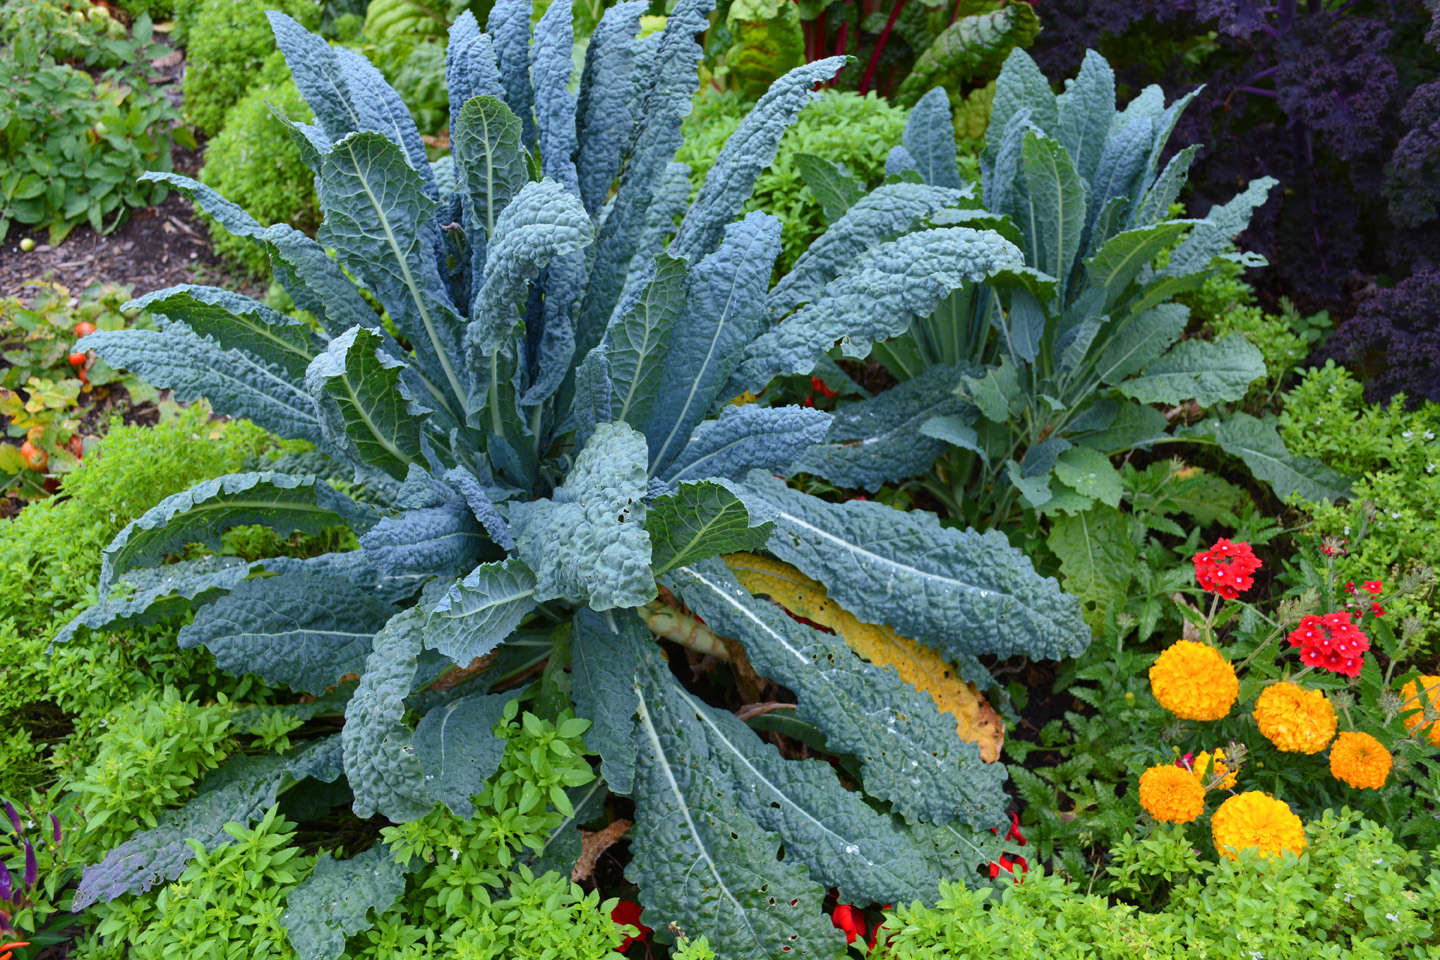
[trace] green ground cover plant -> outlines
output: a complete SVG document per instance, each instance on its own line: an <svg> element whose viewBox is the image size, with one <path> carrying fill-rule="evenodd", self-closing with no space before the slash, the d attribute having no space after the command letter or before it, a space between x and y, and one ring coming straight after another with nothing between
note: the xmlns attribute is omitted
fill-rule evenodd
<svg viewBox="0 0 1440 960"><path fill-rule="evenodd" d="M974 875L1003 848L1003 768L985 764L928 695L742 589L719 555L767 552L818 580L834 605L932 646L966 678L983 676L979 653L1071 656L1089 641L1076 604L1000 537L944 528L932 514L809 497L772 478L823 434L830 418L814 409L728 406L734 375L764 322L764 297L781 244L777 220L742 208L815 83L839 68L835 59L795 70L773 86L731 138L692 204L685 170L670 163L694 92L704 3L681 4L660 33L637 39L639 4L612 7L591 39L577 99L568 91L573 33L567 4L551 4L528 39L528 6L508 1L491 12L489 35L463 16L451 36L452 162L431 165L408 114L372 65L274 13L275 34L318 121L296 134L317 175L326 224L315 242L284 225L262 228L198 182L166 177L230 229L264 244L290 297L319 320L318 330L226 290L190 286L155 292L136 302L164 319L163 330L92 333L85 347L166 387L318 449L268 471L234 473L168 498L119 534L106 551L98 589L103 598L56 638L196 608L178 644L209 649L219 666L320 697L349 674L340 738L298 740L123 843L85 873L76 906L140 893L184 867L180 839L218 843L238 801L258 815L278 790L344 775L355 813L407 824L444 807L462 817L499 757L487 720L505 701L482 668L543 661L539 700L583 717L608 790L636 801L629 873L663 940L672 921L723 956L841 954L845 945L821 909L828 883L857 898L927 897L942 875ZM645 624L668 606L678 637L717 651L685 611L660 599L662 586L711 628L734 636L755 668L798 691L800 723L855 759L853 793L826 763L785 764L734 716L708 708L679 685ZM1020 251L992 231L946 226L913 235L891 262L944 266L911 306L924 313L953 286L1020 266ZM361 548L308 557L160 562L191 541L215 547L226 528L260 522L285 535L350 526ZM295 890L304 899L369 876L371 859L352 858ZM839 297L829 305L839 335L868 331L875 311ZM385 306L395 333L382 329L341 265ZM882 560L876 546L898 536L916 545L908 561ZM320 935L293 907L285 918L292 945ZM428 691L443 674L475 665L469 683ZM572 803L558 783L520 803ZM698 858L702 871L676 875L668 865ZM372 922L356 916L343 922L352 935ZM330 939L307 956L339 956ZM887 569L888 588L876 590L876 563Z"/></svg>
<svg viewBox="0 0 1440 960"><path fill-rule="evenodd" d="M1334 561L1343 580L1357 582L1387 576L1397 579L1436 562L1434 546L1440 533L1436 520L1440 504L1440 405L1425 403L1411 407L1402 393L1383 405L1364 403L1362 382L1329 360L1323 368L1310 368L1286 397L1279 427L1289 447L1357 477L1349 503L1307 505L1312 524L1308 534L1334 543ZM1398 617L1418 616L1432 638L1440 615L1433 598L1411 597L1399 599L1392 612Z"/></svg>
<svg viewBox="0 0 1440 960"><path fill-rule="evenodd" d="M56 773L85 763L96 742L92 738L113 713L140 691L163 689L167 683L184 689L240 695L255 684L219 680L203 655L174 649L173 632L141 627L122 636L98 634L45 655L56 630L79 608L93 601L91 581L99 563L99 550L116 532L158 500L184 488L195 477L231 472L271 443L261 431L247 424L211 425L204 405L193 407L153 428L113 424L96 450L87 453L84 466L61 478L61 498L34 502L0 528L0 547L3 551L0 580L8 598L0 623L0 674L5 680L0 702L6 732L0 795L24 796L31 785L51 782Z"/></svg>
<svg viewBox="0 0 1440 960"><path fill-rule="evenodd" d="M1343 809L1307 826L1307 852L1271 862L1254 856L1208 862L1196 856L1184 828L1157 831L1151 838L1118 843L1109 877L1132 886L1136 892L1119 901L1094 892L1087 883L1035 870L997 897L952 884L934 908L916 904L885 913L880 939L889 942L868 955L905 960L966 960L984 958L1121 958L1263 957L1291 960L1314 957L1374 960L1431 957L1437 941L1432 920L1440 906L1440 873L1419 871L1416 857L1381 824ZM1154 900L1140 893L1158 891Z"/></svg>

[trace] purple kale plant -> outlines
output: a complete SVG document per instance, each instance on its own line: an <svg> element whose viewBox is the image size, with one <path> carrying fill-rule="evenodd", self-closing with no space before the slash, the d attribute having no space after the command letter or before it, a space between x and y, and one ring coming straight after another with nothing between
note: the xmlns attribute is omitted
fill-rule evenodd
<svg viewBox="0 0 1440 960"><path fill-rule="evenodd" d="M1356 313L1325 346L1322 357L1354 365L1366 373L1366 399L1379 403L1400 392L1413 404L1425 400L1440 402L1440 266L1425 266L1402 281L1364 300Z"/></svg>
<svg viewBox="0 0 1440 960"><path fill-rule="evenodd" d="M1283 194L1260 211L1240 243L1266 256L1285 293L1348 311L1349 299L1377 274L1403 277L1428 261L1434 242L1414 234L1439 232L1440 134L1435 125L1439 96L1426 86L1440 79L1440 55L1425 39L1427 32L1440 34L1432 0L1052 0L1040 6L1045 26L1032 53L1052 75L1078 60L1084 47L1095 47L1117 65L1120 82L1133 89L1158 82L1170 97L1202 88L1171 142L1205 144L1192 174L1192 204L1198 214L1233 190L1233 184L1268 174L1281 181Z"/></svg>

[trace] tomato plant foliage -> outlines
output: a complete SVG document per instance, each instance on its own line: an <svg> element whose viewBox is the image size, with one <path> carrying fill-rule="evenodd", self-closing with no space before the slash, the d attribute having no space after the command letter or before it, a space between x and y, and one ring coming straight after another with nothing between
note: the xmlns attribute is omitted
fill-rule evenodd
<svg viewBox="0 0 1440 960"><path fill-rule="evenodd" d="M771 326L765 304L781 230L773 216L740 213L787 127L840 60L803 65L777 81L731 137L692 204L685 169L672 161L694 90L708 0L680 0L663 32L638 39L639 1L607 10L587 50L577 96L569 91L573 37L568 0L552 3L531 34L529 0L500 0L483 32L468 14L452 27L448 59L454 158L430 164L407 109L369 63L272 13L274 31L316 119L290 128L315 177L326 220L315 242L285 224L262 227L201 183L155 173L270 256L279 283L319 322L313 327L228 290L184 285L141 298L160 329L98 332L84 344L112 365L317 448L264 472L225 475L168 498L122 531L105 551L98 602L60 635L199 609L179 641L212 649L222 665L317 694L355 673L341 734L248 766L86 872L77 903L139 890L184 868L188 838L214 842L224 821L257 817L288 782L346 778L357 813L413 822L442 803L460 813L493 771L483 669L470 682L429 689L450 665L537 645L570 660L569 692L611 791L637 799L631 875L649 915L720 944L723 956L840 956L846 945L819 907L830 885L852 902L935 901L940 884L995 858L1005 802L1003 766L985 764L925 694L741 588L719 555L767 551L821 582L834 600L869 622L890 622L977 676L979 653L1071 656L1090 641L1077 604L999 535L944 528L933 515L865 503L831 504L774 480L828 432L830 415L808 408L728 405L745 351ZM848 790L828 763L786 760L734 717L705 705L678 684L635 608L655 600L662 585L723 630L796 693L819 731L859 759L862 792ZM1024 263L1020 249L993 231L953 225L912 233L891 255L896 269L926 278L912 306ZM217 547L223 529L260 522L285 533L351 526L361 548L307 559L164 561L194 541ZM838 338L868 336L875 310L849 299L829 311L830 339L809 349L812 365ZM827 283L863 283L843 267ZM385 308L383 323L356 284Z"/></svg>

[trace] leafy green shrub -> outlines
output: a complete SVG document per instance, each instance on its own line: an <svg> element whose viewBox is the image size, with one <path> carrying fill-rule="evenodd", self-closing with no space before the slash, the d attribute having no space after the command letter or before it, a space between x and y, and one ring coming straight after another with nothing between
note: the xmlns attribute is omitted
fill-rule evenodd
<svg viewBox="0 0 1440 960"><path fill-rule="evenodd" d="M1309 533L1346 542L1334 560L1342 579L1358 583L1371 579L1398 578L1422 565L1436 566L1435 544L1440 542L1440 404L1426 403L1410 411L1399 394L1386 405L1366 404L1361 381L1329 360L1324 367L1307 370L1298 385L1285 395L1280 425L1288 447L1358 477L1349 504L1306 504L1314 523ZM1440 620L1440 602L1419 596L1400 599L1390 612L1394 617L1421 616L1431 636Z"/></svg>
<svg viewBox="0 0 1440 960"><path fill-rule="evenodd" d="M45 655L56 630L80 606L95 599L92 584L102 548L124 525L162 498L184 489L195 477L228 473L271 444L264 432L246 423L212 424L203 403L186 409L153 427L121 426L117 419L80 468L62 477L60 498L32 503L15 518L0 524L0 588L8 600L0 622L0 723L10 734L3 743L8 762L0 773L0 791L15 796L46 777L40 765L40 749L52 735L53 717L42 705L52 704L71 715L76 734L55 761L61 769L86 763L104 723L138 692L168 684L189 687L200 681L207 690L240 695L255 684L219 678L207 653L175 650L173 628L145 627L93 636L55 649L53 659Z"/></svg>
<svg viewBox="0 0 1440 960"><path fill-rule="evenodd" d="M317 0L197 0L189 27L184 93L186 113L199 129L212 137L222 129L228 111L245 96L255 82L275 48L266 15L266 10L280 10L312 30L318 27L323 10Z"/></svg>
<svg viewBox="0 0 1440 960"><path fill-rule="evenodd" d="M97 844L104 850L140 829L154 828L159 813L184 801L204 774L216 768L235 747L227 708L220 704L203 705L184 697L175 687L167 686L162 691L146 690L111 716L97 736L95 759L69 784L83 798L82 806L89 830L97 833Z"/></svg>
<svg viewBox="0 0 1440 960"><path fill-rule="evenodd" d="M62 284L31 281L35 294L28 304L19 297L0 300L0 347L7 365L0 377L0 414L7 418L6 435L25 444L0 444L0 472L11 477L0 489L26 499L50 495L55 478L78 468L84 452L80 425L85 403L105 399L115 385L123 387L129 406L139 406L157 398L157 391L132 376L118 372L79 349L77 339L85 330L81 323L100 329L120 329L134 323L144 326L149 322L136 309L124 310L132 288L96 283L74 296ZM81 357L78 367L69 361Z"/></svg>
<svg viewBox="0 0 1440 960"><path fill-rule="evenodd" d="M273 805L253 828L227 823L223 842L209 850L193 840L193 859L177 881L164 886L157 895L112 901L99 910L100 921L93 934L81 940L76 956L88 960L168 960L177 956L220 958L224 960L291 960L295 955L286 939L282 922L287 894L309 873L314 862L293 845L296 825L280 816Z"/></svg>
<svg viewBox="0 0 1440 960"><path fill-rule="evenodd" d="M0 45L9 45L17 42L34 45L39 56L60 62L73 61L88 67L112 68L132 66L140 59L154 59L171 51L162 44L156 43L147 29L137 29L134 39L121 22L112 17L106 7L72 4L64 0L7 0L0 8Z"/></svg>
<svg viewBox="0 0 1440 960"><path fill-rule="evenodd" d="M894 106L872 93L866 96L826 88L821 97L804 107L795 123L782 139L774 161L758 178L746 211L764 211L782 220L782 252L778 262L781 272L787 272L805 249L824 232L828 220L823 205L805 181L801 156L808 155L841 165L866 186L877 185L884 176L887 154L900 140L908 111ZM725 142L739 126L752 102L734 92L718 93L708 89L696 100L694 109L681 126L686 139L675 159L690 165L692 189L698 191Z"/></svg>
<svg viewBox="0 0 1440 960"><path fill-rule="evenodd" d="M223 130L207 144L200 180L228 197L262 223L283 223L312 234L321 221L312 176L282 121L275 117L272 106L299 123L314 121L277 51L267 63L260 80L227 112ZM207 217L215 250L223 257L256 275L268 273L269 259L249 241L232 235Z"/></svg>
<svg viewBox="0 0 1440 960"><path fill-rule="evenodd" d="M890 942L870 955L895 960L1027 960L1041 956L1063 960L1123 960L1137 956L1165 960L1181 960L1201 956L1304 960L1321 957L1349 960L1390 960L1431 957L1439 941L1431 921L1440 909L1440 872L1416 876L1416 855L1397 843L1383 826L1344 810L1307 825L1309 847L1304 855L1271 862L1251 857L1207 863L1193 856L1184 829L1163 831L1148 841L1121 843L1110 873L1157 881L1169 892L1156 903L1119 903L1090 892L1084 884L1033 870L1018 884L1007 884L998 901L988 890L968 890L958 884L945 884L941 901L933 909L915 904L888 913L880 939ZM1166 863L1181 866L1177 874L1161 879Z"/></svg>
<svg viewBox="0 0 1440 960"><path fill-rule="evenodd" d="M748 348L738 381L753 392L769 377L808 370L806 348L834 343L827 317L832 304L869 297L877 320L868 335L841 343L841 354L878 360L902 385L869 399L839 404L835 432L792 467L838 487L872 491L913 477L954 516L982 528L1036 523L1035 516L1114 511L1122 491L1111 456L1182 438L1212 442L1241 459L1283 496L1297 490L1317 499L1346 493L1344 479L1320 464L1287 457L1272 425L1250 416L1213 417L1175 432L1157 404L1218 408L1243 398L1265 371L1262 354L1241 336L1213 342L1184 337L1190 317L1175 295L1199 287L1228 260L1254 261L1229 246L1274 182L1261 179L1199 221L1168 217L1196 148L1187 148L1161 170L1158 159L1186 100L1166 106L1157 87L1120 109L1114 103L1114 74L1105 60L1091 52L1068 91L1058 98L1027 54L1016 49L1000 75L981 165L981 196L960 177L949 104L942 90L932 90L911 110L901 142L886 161L892 178L863 199L857 183L832 170L823 176L846 214L836 223L848 243L815 242L770 295L769 313L779 323ZM894 265L898 252L923 245L927 227L959 224L996 229L1020 250L1024 265L980 279L957 278L959 286L925 311L908 307L911 280ZM847 266L865 243L864 271ZM1153 261L1178 242L1163 269Z"/></svg>
<svg viewBox="0 0 1440 960"><path fill-rule="evenodd" d="M221 667L320 696L346 715L341 734L220 768L224 805L207 792L86 870L77 905L142 891L159 869L152 852L185 838L214 842L221 817L259 808L292 780L345 778L357 816L408 824L444 806L461 818L501 758L488 717L514 694L493 693L501 679L540 667L537 713L581 716L608 789L636 802L629 873L658 931L675 923L728 958L778 955L801 940L817 954L845 949L822 909L828 885L886 900L932 897L941 877L972 875L1004 847L1004 769L985 762L932 697L742 588L720 556L764 550L822 583L832 604L869 623L889 623L972 679L986 676L979 654L1070 657L1090 640L1077 605L1002 537L946 528L935 515L869 503L837 504L790 488L773 476L824 436L830 417L812 409L728 405L745 354L763 346L768 288L781 243L778 220L742 209L785 131L839 58L796 69L775 84L728 141L694 203L672 160L694 95L707 0L680 0L661 33L636 41L640 4L612 7L590 41L577 104L568 88L574 42L567 4L553 3L528 37L525 0L500 0L489 44L468 15L452 29L452 160L433 166L398 99L365 64L276 14L276 36L320 124L307 135L326 222L314 241L284 226L263 228L198 182L166 177L225 225L264 244L289 295L322 323L324 334L230 291L188 286L143 297L165 329L98 333L92 348L113 363L317 449L264 470L208 480L159 504L106 547L95 606L74 621L76 631L195 610L178 641L211 649ZM787 762L731 713L708 706L682 687L646 626L664 587L712 628L742 644L754 668L797 693L796 717L835 751L857 756L848 785L826 762ZM917 233L901 248L868 251L914 282L892 324L931 310L955 285L1022 268L1020 251L995 233L961 226ZM317 865L314 879L287 899L292 942L366 928L362 907L397 895L378 869L385 851ZM351 526L361 548L314 557L162 563L192 541L214 546L227 528L261 522L285 534ZM840 338L870 336L875 303L825 294L826 334L787 352L806 371ZM574 803L537 763L520 807ZM354 283L363 282L387 311L398 337L380 327ZM333 926L323 904L352 885L358 892Z"/></svg>
<svg viewBox="0 0 1440 960"><path fill-rule="evenodd" d="M104 71L99 77L55 60L44 50L49 40L38 23L27 21L9 44L0 45L0 77L11 94L0 100L0 241L15 222L49 229L50 244L58 245L78 223L87 222L99 233L110 233L125 219L130 209L165 199L165 186L135 180L145 170L171 170L171 139L193 148L195 140L180 123L183 118L162 93L151 89L140 70L132 66ZM134 47L150 48L150 21L144 17L135 27Z"/></svg>

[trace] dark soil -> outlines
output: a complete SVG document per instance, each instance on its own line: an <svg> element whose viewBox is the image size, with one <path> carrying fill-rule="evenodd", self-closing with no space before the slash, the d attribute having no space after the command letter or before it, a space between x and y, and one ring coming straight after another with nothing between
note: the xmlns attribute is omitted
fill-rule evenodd
<svg viewBox="0 0 1440 960"><path fill-rule="evenodd" d="M46 229L12 232L0 249L0 296L18 296L29 299L27 281L53 279L77 293L93 283L110 282L132 284L137 295L182 283L208 283L263 297L265 287L229 276L211 248L207 228L195 216L188 201L173 191L160 205L134 210L121 228L103 237L86 224L76 228L62 244L53 248L48 245ZM177 150L174 157L177 171L193 176L202 164L199 151ZM29 254L20 250L20 241L29 236L38 244Z"/></svg>

